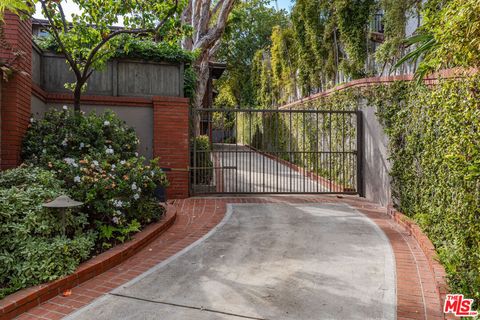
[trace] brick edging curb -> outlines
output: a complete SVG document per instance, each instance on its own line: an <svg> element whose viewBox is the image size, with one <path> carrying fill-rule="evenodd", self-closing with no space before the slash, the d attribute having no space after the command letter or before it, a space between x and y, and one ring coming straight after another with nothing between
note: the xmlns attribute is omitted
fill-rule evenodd
<svg viewBox="0 0 480 320"><path fill-rule="evenodd" d="M427 259L428 265L435 279L435 285L443 308L449 288L446 279L446 273L444 268L440 263L434 246L428 237L423 233L418 225L405 215L394 209L390 204L387 208L387 213L396 223L402 227L414 238L425 255Z"/></svg>
<svg viewBox="0 0 480 320"><path fill-rule="evenodd" d="M148 226L143 230L135 235L132 240L117 246L81 264L74 273L48 283L21 290L6 297L0 301L0 320L11 319L44 302L62 293L64 290L72 288L116 266L135 254L147 245L173 225L177 216L177 208L171 204L167 204L167 209L165 215L162 220L154 224Z"/></svg>

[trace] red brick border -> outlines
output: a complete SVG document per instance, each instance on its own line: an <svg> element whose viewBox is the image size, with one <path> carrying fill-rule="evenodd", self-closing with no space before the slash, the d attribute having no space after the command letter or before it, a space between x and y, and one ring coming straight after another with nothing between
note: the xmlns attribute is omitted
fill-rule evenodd
<svg viewBox="0 0 480 320"><path fill-rule="evenodd" d="M167 190L167 197L180 199L189 197L189 98L161 97L153 97L154 119L154 136L153 151L154 157L160 157L160 167L169 169L166 173L171 186Z"/></svg>
<svg viewBox="0 0 480 320"><path fill-rule="evenodd" d="M135 235L133 240L113 248L81 264L74 273L57 280L45 284L22 290L6 297L0 301L0 319L10 319L62 293L64 290L72 288L88 280L105 272L126 260L135 254L164 232L174 224L177 214L177 210L175 206L171 205L167 205L166 213L163 219L159 222L149 226L142 231Z"/></svg>
<svg viewBox="0 0 480 320"><path fill-rule="evenodd" d="M395 222L405 229L408 233L410 235L415 238L427 259L430 270L433 274L435 279L435 283L442 306L444 305L446 299L446 295L449 291L449 287L447 283L445 268L439 263L437 254L434 246L430 240L412 220L392 207L388 205L387 212Z"/></svg>
<svg viewBox="0 0 480 320"><path fill-rule="evenodd" d="M0 169L4 169L16 167L20 162L20 152L22 140L29 123L31 103L31 86L32 82L30 74L31 70L31 38L32 32L30 20L22 20L14 14L6 12L4 16L5 20L2 26L6 41L11 48L0 48L0 59L7 61L13 61L15 54L22 53L21 57L17 61L15 65L16 72L13 75L7 82L2 81L0 108L1 114Z"/></svg>

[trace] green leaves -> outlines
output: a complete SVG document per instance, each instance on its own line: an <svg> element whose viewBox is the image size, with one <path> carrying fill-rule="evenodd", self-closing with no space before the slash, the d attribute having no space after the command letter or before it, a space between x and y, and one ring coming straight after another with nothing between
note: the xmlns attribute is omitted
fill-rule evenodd
<svg viewBox="0 0 480 320"><path fill-rule="evenodd" d="M435 0L429 0L423 6L422 14L423 22L418 33L405 41L405 46L411 46L412 44L414 49L399 60L395 67L398 67L406 61L411 60L420 62L415 76L419 82L429 73L442 69L456 67L477 67L480 65L478 57L480 56L480 2L476 0L456 0L443 2L439 2Z"/></svg>
<svg viewBox="0 0 480 320"><path fill-rule="evenodd" d="M157 162L153 161L146 165L146 160L136 153L139 141L133 129L129 127L111 111L98 115L94 113L84 114L67 110L58 111L53 109L45 114L44 119L33 121L23 142L22 157L28 163L40 166L53 172L63 181L65 186L76 200L84 202L84 209L89 215L89 222L98 220L108 225L122 226L135 218L143 224L148 223L162 215L163 208L151 205L155 188L167 185L166 176L159 167Z"/></svg>
<svg viewBox="0 0 480 320"><path fill-rule="evenodd" d="M22 17L26 14L31 14L33 10L34 5L32 0L3 0L1 1L0 2L0 23L4 22L4 18L3 13L7 10Z"/></svg>
<svg viewBox="0 0 480 320"><path fill-rule="evenodd" d="M480 251L480 146L480 104L476 91L480 84L480 76L477 75L456 80L441 80L439 84L430 88L413 84L399 83L384 87L375 87L370 90L370 103L377 105L377 112L389 138L393 198L400 210L416 220L432 241L447 272L452 291L459 292L476 300L480 299L478 289L480 285L480 263L478 258Z"/></svg>
<svg viewBox="0 0 480 320"><path fill-rule="evenodd" d="M74 271L78 264L89 256L94 244L95 236L93 232L86 232L85 227L87 226L86 217L83 213L67 213L66 226L68 238L61 235L63 228L57 213L42 207L42 203L49 201L62 194L67 194L66 190L61 187L63 183L55 178L54 173L40 168L25 166L19 168L3 171L0 175L0 236L0 298L19 289L55 279Z"/></svg>

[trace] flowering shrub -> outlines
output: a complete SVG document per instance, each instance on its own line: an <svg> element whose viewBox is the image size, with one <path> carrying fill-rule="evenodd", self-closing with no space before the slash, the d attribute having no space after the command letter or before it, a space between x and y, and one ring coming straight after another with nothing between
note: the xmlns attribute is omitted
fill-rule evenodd
<svg viewBox="0 0 480 320"><path fill-rule="evenodd" d="M77 159L89 155L97 159L103 159L108 157L112 160L117 159L127 159L136 156L136 151L139 141L133 129L129 127L111 111L98 115L94 113L84 114L65 108L60 111L52 109L46 113L44 118L40 120L31 120L31 124L23 143L22 154L23 159L29 163L44 166L56 160L68 158Z"/></svg>
<svg viewBox="0 0 480 320"><path fill-rule="evenodd" d="M163 210L153 195L158 185L166 186L167 182L166 177L154 159L149 165L144 165L145 160L143 157L131 158L127 160L113 161L106 159L98 161L88 156L78 160L69 157L55 163L55 167L64 180L68 189L72 191L72 196L85 202L85 208L89 213L91 219L107 224L124 225L135 219L143 225L159 218ZM157 204L153 209L151 203Z"/></svg>
<svg viewBox="0 0 480 320"><path fill-rule="evenodd" d="M153 195L157 187L167 185L166 177L155 160L146 165L146 160L135 153L139 142L134 130L130 128L112 112L99 115L92 113L87 115L64 108L60 111L54 110L47 112L44 119L32 122L23 144L23 158L28 163L41 166L52 171L65 183L65 187L74 199L84 202L83 211L88 214L88 221L100 231L101 246L106 247L117 242L124 242L131 233L138 231L140 226L158 220L165 210Z"/></svg>
<svg viewBox="0 0 480 320"><path fill-rule="evenodd" d="M57 212L44 208L40 205L66 192L61 181L56 179L53 172L33 167L21 167L0 173L0 238L0 299L6 295L25 287L56 279L74 271L80 262L88 258L94 246L95 233L88 230L87 216L83 213L66 213L65 226L65 235L63 235L63 226Z"/></svg>

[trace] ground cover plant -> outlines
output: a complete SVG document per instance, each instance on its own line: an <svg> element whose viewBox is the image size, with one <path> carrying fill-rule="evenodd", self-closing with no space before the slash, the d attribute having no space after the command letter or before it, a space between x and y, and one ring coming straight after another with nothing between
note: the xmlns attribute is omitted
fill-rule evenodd
<svg viewBox="0 0 480 320"><path fill-rule="evenodd" d="M56 177L54 172L36 167L24 166L19 168L8 170L0 174L0 239L0 299L9 294L25 287L42 283L73 272L79 263L89 257L95 244L96 232L90 229L87 215L81 212L67 213L64 226L60 221L58 214L41 206L45 202L52 200L57 196L66 192L63 182ZM65 237L62 233L65 226Z"/></svg>

